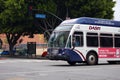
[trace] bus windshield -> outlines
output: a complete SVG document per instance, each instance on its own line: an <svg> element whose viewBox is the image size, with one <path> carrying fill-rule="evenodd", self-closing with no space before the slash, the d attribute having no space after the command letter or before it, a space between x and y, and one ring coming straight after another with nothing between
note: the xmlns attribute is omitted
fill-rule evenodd
<svg viewBox="0 0 120 80"><path fill-rule="evenodd" d="M51 36L48 43L48 47L59 47L64 48L66 45L69 34L70 30L72 27L73 26L58 26L54 31ZM68 27L70 28L67 28Z"/></svg>
<svg viewBox="0 0 120 80"><path fill-rule="evenodd" d="M48 46L51 47L65 47L69 33L69 31L62 31L60 32L53 32L53 34L52 34L50 39L48 43Z"/></svg>

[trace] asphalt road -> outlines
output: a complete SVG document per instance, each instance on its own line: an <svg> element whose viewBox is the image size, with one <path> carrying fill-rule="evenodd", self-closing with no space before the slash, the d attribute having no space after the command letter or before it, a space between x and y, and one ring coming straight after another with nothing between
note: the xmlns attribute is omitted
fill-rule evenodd
<svg viewBox="0 0 120 80"><path fill-rule="evenodd" d="M2 59L4 60L0 60L0 80L120 80L120 64L117 64L111 65L107 63L100 63L99 65L89 66L85 64L78 64L75 66L69 66L66 62L62 61L54 61L46 60L30 59Z"/></svg>

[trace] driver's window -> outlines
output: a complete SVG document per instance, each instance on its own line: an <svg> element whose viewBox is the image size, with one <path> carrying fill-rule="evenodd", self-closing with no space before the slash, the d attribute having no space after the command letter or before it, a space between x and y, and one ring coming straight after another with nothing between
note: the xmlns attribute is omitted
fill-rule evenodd
<svg viewBox="0 0 120 80"><path fill-rule="evenodd" d="M73 37L73 42L75 47L78 47L83 46L83 32L74 32Z"/></svg>

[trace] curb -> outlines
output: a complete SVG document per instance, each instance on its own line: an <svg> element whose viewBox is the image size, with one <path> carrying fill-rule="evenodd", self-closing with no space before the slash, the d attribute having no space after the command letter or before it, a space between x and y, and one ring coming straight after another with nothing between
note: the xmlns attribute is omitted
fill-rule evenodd
<svg viewBox="0 0 120 80"><path fill-rule="evenodd" d="M36 59L47 60L47 58L46 57L38 56L33 56L35 57L31 56L12 56L14 57L8 56L0 56L0 60L4 60L8 58L12 58L15 59L13 58L20 59Z"/></svg>
<svg viewBox="0 0 120 80"><path fill-rule="evenodd" d="M4 60L8 58L0 57L0 60Z"/></svg>

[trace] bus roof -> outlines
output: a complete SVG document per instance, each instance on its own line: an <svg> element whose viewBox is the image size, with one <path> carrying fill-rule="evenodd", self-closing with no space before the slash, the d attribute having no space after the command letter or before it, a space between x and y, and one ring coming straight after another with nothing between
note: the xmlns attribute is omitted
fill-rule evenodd
<svg viewBox="0 0 120 80"><path fill-rule="evenodd" d="M84 17L79 17L81 18L77 18L63 21L61 24L85 24L96 25L109 26L116 27L120 27L120 21L116 21L105 19L96 18Z"/></svg>

